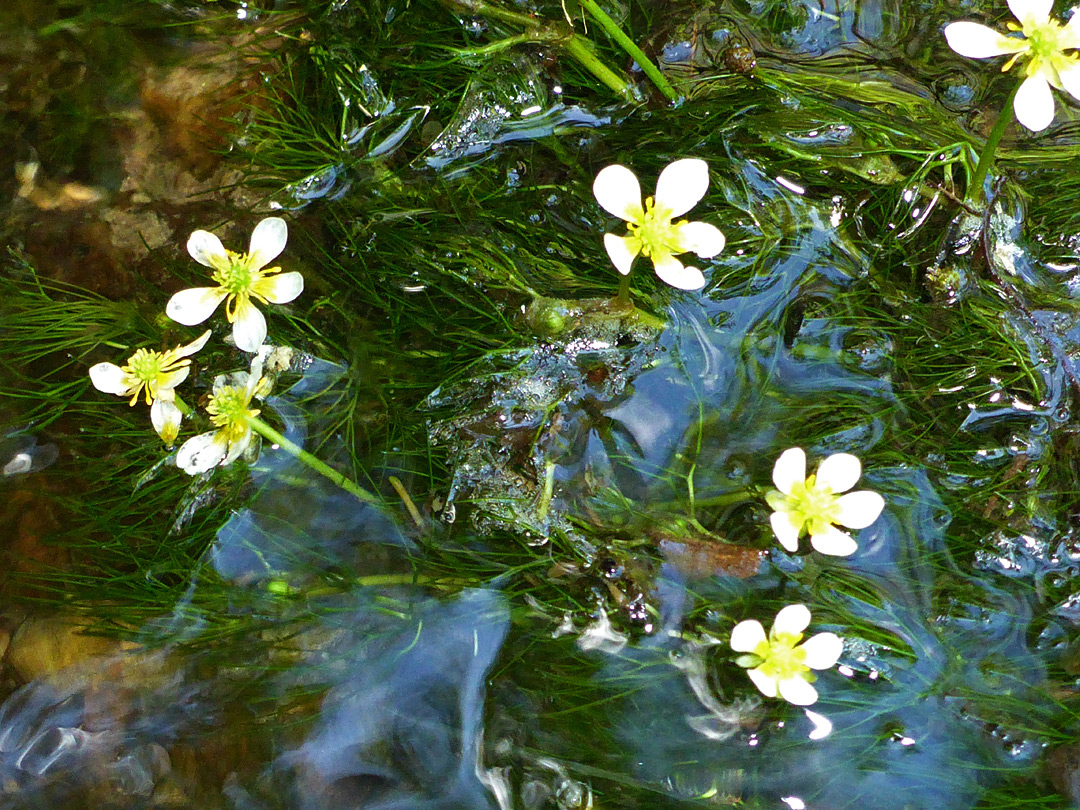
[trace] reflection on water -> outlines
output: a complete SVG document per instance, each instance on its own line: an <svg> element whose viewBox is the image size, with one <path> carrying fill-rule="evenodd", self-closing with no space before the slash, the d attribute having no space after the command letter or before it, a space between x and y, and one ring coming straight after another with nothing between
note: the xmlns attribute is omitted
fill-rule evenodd
<svg viewBox="0 0 1080 810"><path fill-rule="evenodd" d="M14 435L0 441L0 462L4 462L0 472L4 477L21 475L45 469L56 461L59 455L59 448L54 444L38 445L36 437L25 435Z"/></svg>
<svg viewBox="0 0 1080 810"><path fill-rule="evenodd" d="M505 599L491 591L469 591L448 602L402 597L391 612L389 602L360 591L321 604L327 618L293 622L275 654L256 638L240 669L208 670L209 663L175 648L90 659L83 665L27 685L10 697L0 711L0 754L6 807L83 806L199 806L336 808L341 807L495 807L495 796L506 796L505 777L483 765L483 712L486 678L502 645L510 619ZM281 707L294 706L278 717L253 717L233 703L241 696ZM231 804L190 792L194 778L205 783L209 772L219 774L218 788ZM214 728L226 737L216 745L207 734ZM290 667L273 659L289 650Z"/></svg>

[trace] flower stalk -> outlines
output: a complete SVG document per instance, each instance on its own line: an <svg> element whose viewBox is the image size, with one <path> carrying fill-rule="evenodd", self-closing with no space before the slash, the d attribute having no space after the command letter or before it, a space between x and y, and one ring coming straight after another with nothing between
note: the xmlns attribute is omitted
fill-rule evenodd
<svg viewBox="0 0 1080 810"><path fill-rule="evenodd" d="M965 196L966 201L980 203L985 199L984 184L990 168L994 163L997 149L1008 125L1015 116L1013 103L1021 84L1015 84L1004 106L1000 112L979 156L976 167Z"/></svg>
<svg viewBox="0 0 1080 810"><path fill-rule="evenodd" d="M590 41L576 33L564 23L539 20L522 13L508 10L486 0L440 0L443 4L455 12L479 15L523 28L523 33L495 43L501 51L507 43L516 44L527 42L544 42L558 45L602 83L626 101L635 103L638 99L632 84L609 67L596 55Z"/></svg>
<svg viewBox="0 0 1080 810"><path fill-rule="evenodd" d="M334 469L284 436L256 416L248 414L244 418L247 425L252 431L285 450L310 468L324 476L341 488L367 503L379 503L379 497L364 489L342 473Z"/></svg>
<svg viewBox="0 0 1080 810"><path fill-rule="evenodd" d="M636 101L635 95L631 85L600 60L595 54L588 41L572 31L570 34L560 41L567 53L576 60L612 91L621 96L625 101L632 102Z"/></svg>
<svg viewBox="0 0 1080 810"><path fill-rule="evenodd" d="M669 101L676 102L681 98L658 68L609 15L593 0L582 0L581 5L604 29L612 38L630 57L634 59L657 88Z"/></svg>

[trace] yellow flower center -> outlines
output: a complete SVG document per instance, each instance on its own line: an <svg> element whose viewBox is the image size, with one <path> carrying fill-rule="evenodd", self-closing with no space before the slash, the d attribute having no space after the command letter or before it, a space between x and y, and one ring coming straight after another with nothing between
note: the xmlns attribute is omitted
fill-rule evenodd
<svg viewBox="0 0 1080 810"><path fill-rule="evenodd" d="M252 297L266 304L266 298L259 293L259 282L266 276L280 272L280 267L261 269L254 269L250 254L240 254L227 250L225 259L214 261L214 271L211 276L228 295L226 302L226 319L231 323L235 320L236 312L245 306Z"/></svg>
<svg viewBox="0 0 1080 810"><path fill-rule="evenodd" d="M1063 44L1061 35L1065 27L1054 18L1041 23L1028 18L1022 27L1014 23L1007 24L1010 30L1022 32L1025 38L1024 47L1010 58L1002 68L1003 72L1009 70L1022 55L1029 59L1026 69L1026 76L1032 76L1048 69L1053 73L1056 82L1057 78L1056 74L1064 67L1066 62L1080 58L1077 53L1067 54L1063 53L1068 46Z"/></svg>
<svg viewBox="0 0 1080 810"><path fill-rule="evenodd" d="M628 223L628 229L632 237L639 239L641 246L641 253L646 257L676 253L674 241L675 231L671 221L671 210L665 207L656 205L653 197L648 197L645 202L644 213L640 222Z"/></svg>
<svg viewBox="0 0 1080 810"><path fill-rule="evenodd" d="M247 295L258 272L251 269L251 260L249 254L239 254L232 251L226 250L226 261L216 262L212 278L231 296Z"/></svg>
<svg viewBox="0 0 1080 810"><path fill-rule="evenodd" d="M260 410L249 407L250 397L245 387L237 386L225 386L212 395L206 409L214 426L218 428L224 439L230 443L238 441L244 437L250 429L248 419L259 416Z"/></svg>
<svg viewBox="0 0 1080 810"><path fill-rule="evenodd" d="M172 351L160 352L139 348L128 360L127 364L121 368L122 372L130 378L128 382L132 385L132 397L129 404L134 405L144 388L146 392L146 402L149 406L158 396L158 388L170 374L185 366L189 365L191 361L185 358L177 359Z"/></svg>
<svg viewBox="0 0 1080 810"><path fill-rule="evenodd" d="M816 475L811 475L803 482L797 482L792 485L791 492L784 498L786 510L792 515L794 523L805 525L811 535L821 534L827 531L830 525L836 523L840 512L839 499L828 486L816 486Z"/></svg>
<svg viewBox="0 0 1080 810"><path fill-rule="evenodd" d="M782 681L809 672L809 667L805 665L806 650L796 645L803 639L803 634L780 633L770 632L770 638L760 641L752 653L763 660L756 667L765 675Z"/></svg>

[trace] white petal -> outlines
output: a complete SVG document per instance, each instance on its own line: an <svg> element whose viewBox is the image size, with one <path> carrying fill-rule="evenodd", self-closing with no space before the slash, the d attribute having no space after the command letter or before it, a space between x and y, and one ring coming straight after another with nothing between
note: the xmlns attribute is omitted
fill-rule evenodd
<svg viewBox="0 0 1080 810"><path fill-rule="evenodd" d="M801 448L795 447L784 451L775 463L772 475L773 481L778 490L784 494L790 494L794 484L804 482L806 478L806 458L805 453Z"/></svg>
<svg viewBox="0 0 1080 810"><path fill-rule="evenodd" d="M187 357L196 353L204 347L211 334L211 330L207 330L201 336L185 346L179 347L172 353L178 358Z"/></svg>
<svg viewBox="0 0 1080 810"><path fill-rule="evenodd" d="M1014 53L1027 47L1025 40L1013 37L1007 37L995 30L975 22L962 21L948 24L944 29L944 34L951 49L960 55L971 58L987 58L1009 53Z"/></svg>
<svg viewBox="0 0 1080 810"><path fill-rule="evenodd" d="M800 634L807 628L811 620L811 613L805 605L799 604L787 605L778 612L772 626L771 634L781 633L792 634Z"/></svg>
<svg viewBox="0 0 1080 810"><path fill-rule="evenodd" d="M287 240L287 225L284 219L277 217L268 217L258 223L253 232L250 240L249 249L250 269L255 270L260 269L276 258L285 248Z"/></svg>
<svg viewBox="0 0 1080 810"><path fill-rule="evenodd" d="M640 240L635 237L620 237L609 233L604 235L604 244L608 254L614 265L622 275L628 275L631 270L632 263L640 251Z"/></svg>
<svg viewBox="0 0 1080 810"><path fill-rule="evenodd" d="M211 287L185 289L173 295L167 304L166 311L167 316L173 320L188 326L200 324L212 315L214 311L227 294L219 287Z"/></svg>
<svg viewBox="0 0 1080 810"><path fill-rule="evenodd" d="M709 183L709 172L707 163L703 160L695 158L688 158L676 161L668 165L659 175L655 199L656 206L669 209L671 217L678 217L692 209L705 196Z"/></svg>
<svg viewBox="0 0 1080 810"><path fill-rule="evenodd" d="M845 492L853 487L858 481L861 474L861 463L856 456L845 453L838 453L827 457L819 466L816 476L816 488L827 487L834 493Z"/></svg>
<svg viewBox="0 0 1080 810"><path fill-rule="evenodd" d="M167 446L172 447L179 432L182 417L181 412L174 402L161 399L156 399L151 407L150 415L154 429Z"/></svg>
<svg viewBox="0 0 1080 810"><path fill-rule="evenodd" d="M246 352L257 352L267 337L267 327L264 315L249 300L238 304L236 308L233 326L233 338L237 347Z"/></svg>
<svg viewBox="0 0 1080 810"><path fill-rule="evenodd" d="M740 652L753 652L761 642L766 640L766 635L763 626L756 620L746 620L737 624L732 631L730 645L733 650Z"/></svg>
<svg viewBox="0 0 1080 810"><path fill-rule="evenodd" d="M1020 86L1014 98L1014 111L1019 122L1029 130L1037 132L1044 130L1052 123L1055 111L1051 88L1046 78L1038 73L1027 78Z"/></svg>
<svg viewBox="0 0 1080 810"><path fill-rule="evenodd" d="M675 252L685 252L692 251L702 258L710 258L718 254L722 251L726 241L722 232L713 225L702 222L685 222L676 226L675 244L676 248Z"/></svg>
<svg viewBox="0 0 1080 810"><path fill-rule="evenodd" d="M835 522L850 529L860 529L868 527L875 522L883 510L885 503L884 499L880 494L870 491L858 491L846 494L837 499L837 505L840 511Z"/></svg>
<svg viewBox="0 0 1080 810"><path fill-rule="evenodd" d="M215 268L215 261L219 263L229 260L225 248L217 236L205 230L197 230L190 235L187 245L187 249L192 258L204 266Z"/></svg>
<svg viewBox="0 0 1080 810"><path fill-rule="evenodd" d="M226 455L221 463L226 466L230 464L247 450L252 441L252 433L249 429L243 436L230 444Z"/></svg>
<svg viewBox="0 0 1080 810"><path fill-rule="evenodd" d="M806 706L814 704L818 698L817 690L808 682L802 678L796 676L779 682L777 686L780 696L789 703L800 706Z"/></svg>
<svg viewBox="0 0 1080 810"><path fill-rule="evenodd" d="M1071 60L1067 68L1058 72L1058 76L1061 82L1063 89L1076 99L1080 101L1080 61ZM1080 19L1080 10L1074 15L1073 19ZM1078 26L1078 38L1080 38L1080 26ZM1079 42L1076 47L1080 47Z"/></svg>
<svg viewBox="0 0 1080 810"><path fill-rule="evenodd" d="M777 678L767 675L756 668L747 670L747 674L760 691L767 697L774 698L777 696Z"/></svg>
<svg viewBox="0 0 1080 810"><path fill-rule="evenodd" d="M800 648L805 650L806 656L804 660L805 665L813 669L820 670L829 669L835 665L843 651L843 640L835 634L828 632L824 632L815 635L802 644Z"/></svg>
<svg viewBox="0 0 1080 810"><path fill-rule="evenodd" d="M218 464L225 458L226 450L225 442L220 440L217 431L212 431L191 438L182 445L177 453L176 465L190 475L194 475L206 472Z"/></svg>
<svg viewBox="0 0 1080 810"><path fill-rule="evenodd" d="M1049 20L1054 0L1007 0L1007 4L1010 10L1017 19L1023 23L1029 20L1037 24L1044 24Z"/></svg>
<svg viewBox="0 0 1080 810"><path fill-rule="evenodd" d="M278 304L283 304L291 302L303 292L304 286L303 276L297 271L268 276L258 280L252 286L253 292L261 296L271 303Z"/></svg>
<svg viewBox="0 0 1080 810"><path fill-rule="evenodd" d="M250 363L250 370L242 384L245 389L249 399L257 389L262 377L262 373L264 365L263 358L259 355L263 352L259 351Z"/></svg>
<svg viewBox="0 0 1080 810"><path fill-rule="evenodd" d="M111 363L104 362L93 365L88 371L95 388L102 392L122 396L129 396L130 392L126 382L127 376L120 367Z"/></svg>
<svg viewBox="0 0 1080 810"><path fill-rule="evenodd" d="M654 255L652 257L656 274L664 282L678 289L687 290L697 290L703 288L706 282L703 274L698 268L691 266L685 266L677 259L669 254L665 255Z"/></svg>
<svg viewBox="0 0 1080 810"><path fill-rule="evenodd" d="M613 164L600 171L594 181L593 192L599 204L610 213L626 221L638 223L643 219L642 201L640 185L634 173L623 165Z"/></svg>
<svg viewBox="0 0 1080 810"><path fill-rule="evenodd" d="M797 524L789 513L783 512L773 512L770 517L770 524L779 542L788 552L793 553L798 550L798 541L803 524Z"/></svg>
<svg viewBox="0 0 1080 810"><path fill-rule="evenodd" d="M825 533L810 536L811 547L822 554L843 557L852 555L859 547L850 535L831 525Z"/></svg>

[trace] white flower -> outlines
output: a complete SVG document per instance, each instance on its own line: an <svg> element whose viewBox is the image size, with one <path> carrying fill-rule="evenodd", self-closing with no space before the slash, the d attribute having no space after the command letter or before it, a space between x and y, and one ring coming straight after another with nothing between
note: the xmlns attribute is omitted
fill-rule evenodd
<svg viewBox="0 0 1080 810"><path fill-rule="evenodd" d="M797 604L787 606L779 611L767 637L761 623L755 620L746 620L733 627L730 644L734 651L746 653L736 660L739 665L748 668L748 675L761 692L768 697L781 697L794 705L807 706L816 702L818 695L811 683L817 679L810 669L821 670L833 668L842 653L843 642L837 635L827 632L816 634L800 645L804 631L809 625L812 615L805 605Z"/></svg>
<svg viewBox="0 0 1080 810"><path fill-rule="evenodd" d="M189 356L201 350L211 335L209 329L192 343L162 352L139 348L122 367L108 362L99 363L90 368L89 372L93 385L100 391L129 398L132 406L137 402L141 393L145 393L146 402L151 406L151 420L155 429L166 445L171 447L178 435L182 413L175 403L175 388L188 377L190 362Z"/></svg>
<svg viewBox="0 0 1080 810"><path fill-rule="evenodd" d="M699 268L683 265L674 255L692 251L702 258L710 258L721 252L725 244L725 237L715 226L703 222L671 221L694 207L704 197L709 181L708 167L704 160L690 158L676 161L668 165L659 176L655 197L646 198L643 208L639 181L631 170L619 164L608 166L598 173L593 186L594 196L604 209L628 223L629 235L623 237L605 233L604 243L611 260L621 274L628 275L634 260L639 253L652 259L656 274L669 285L686 290L700 289L706 282Z"/></svg>
<svg viewBox="0 0 1080 810"><path fill-rule="evenodd" d="M1066 54L1066 50L1080 48L1080 13L1075 13L1064 26L1050 17L1053 0L1008 0L1009 8L1021 24L1009 23L1008 28L1014 32L1020 31L1023 37L1007 36L979 23L964 21L948 24L944 30L949 46L959 54L973 58L988 58L1006 54L1013 54L1001 70L1008 71L1019 58L1026 58L1026 77L1014 97L1014 111L1021 124L1033 131L1042 131L1053 121L1055 109L1051 86L1066 92L1080 100L1080 62L1076 53Z"/></svg>
<svg viewBox="0 0 1080 810"><path fill-rule="evenodd" d="M218 465L226 466L246 451L253 439L249 420L258 416L261 410L249 407L253 398L263 398L269 391L270 381L262 375L262 361L256 358L252 364L250 373L242 372L227 376L222 374L215 379L213 391L206 409L217 430L201 434L186 441L177 452L176 465L191 475L203 473Z"/></svg>
<svg viewBox="0 0 1080 810"><path fill-rule="evenodd" d="M849 556L858 546L849 534L835 527L834 523L854 530L868 527L877 519L884 507L884 498L876 492L860 491L837 495L851 489L861 476L861 463L855 456L844 453L831 455L820 464L816 475L806 476L806 457L802 448L791 448L782 453L774 465L773 480L778 490L771 490L765 495L769 506L775 510L770 519L773 530L782 546L790 552L797 551L799 538L805 529L809 534L812 547L819 553L836 556Z"/></svg>
<svg viewBox="0 0 1080 810"><path fill-rule="evenodd" d="M287 242L287 226L283 218L271 217L262 220L253 230L248 253L241 255L225 249L217 236L201 229L192 233L187 244L188 253L201 264L213 269L212 278L219 286L187 289L174 294L167 305L166 315L187 326L202 323L214 312L222 300L226 300L226 316L233 325L233 339L238 348L248 352L256 352L267 337L266 320L251 300L281 304L291 302L304 290L303 276L297 272L280 273L280 267L262 269L281 253Z"/></svg>

